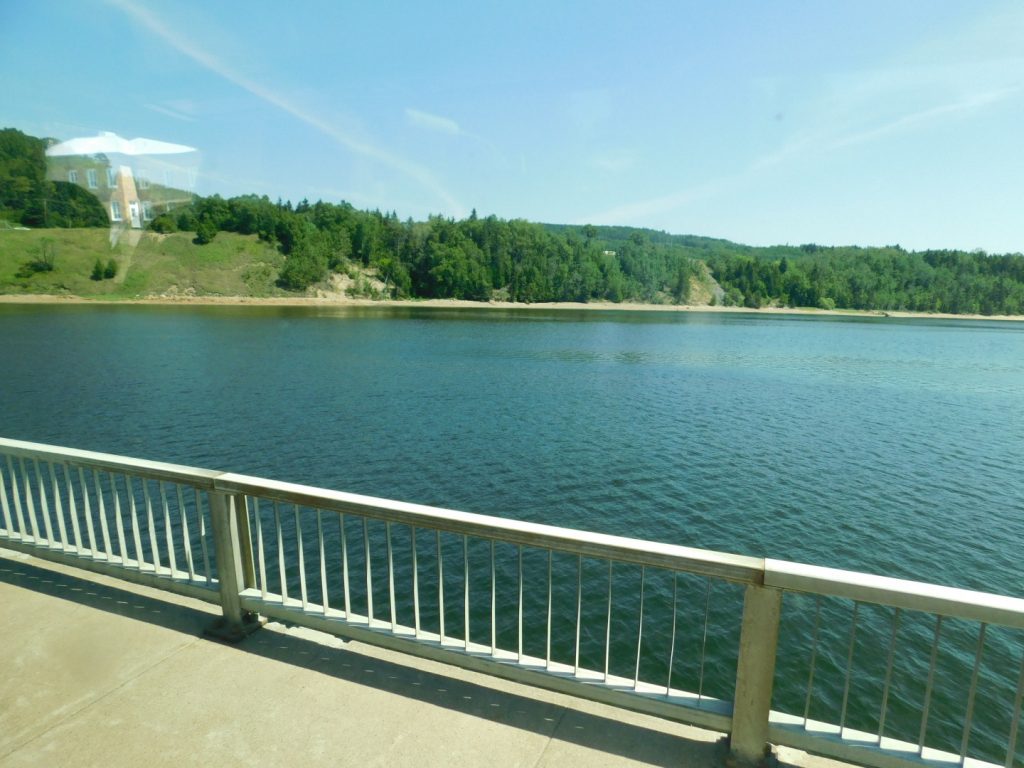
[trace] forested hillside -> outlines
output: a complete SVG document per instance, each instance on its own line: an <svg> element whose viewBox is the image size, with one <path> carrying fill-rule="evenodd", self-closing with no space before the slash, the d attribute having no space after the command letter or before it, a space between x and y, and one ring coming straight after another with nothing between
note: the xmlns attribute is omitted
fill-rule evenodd
<svg viewBox="0 0 1024 768"><path fill-rule="evenodd" d="M29 136L15 129L0 129L0 221L34 228L107 226L107 217L103 208L94 196L76 185L65 182L54 182L46 180L46 161L44 152L48 144L47 140Z"/></svg>
<svg viewBox="0 0 1024 768"><path fill-rule="evenodd" d="M721 254L710 257L708 263L723 286L727 286L726 302L754 307L771 303L789 306L860 309L899 310L930 312L993 314L1024 314L1024 258L1019 254L1001 256L950 250L907 252L897 246L884 248L830 247L807 245L794 249L765 249L753 257Z"/></svg>
<svg viewBox="0 0 1024 768"><path fill-rule="evenodd" d="M687 257L705 262L725 292L725 304L751 307L776 306L993 314L1024 314L1024 257L1020 253L1000 255L952 250L907 251L897 245L871 248L852 246L829 247L812 244L793 246L752 247L718 239L620 227L597 227L597 235L610 249L640 234L652 242L680 247ZM553 232L565 231L565 225L546 225Z"/></svg>
<svg viewBox="0 0 1024 768"><path fill-rule="evenodd" d="M357 211L347 204L301 202L296 206L253 196L225 199L213 196L155 220L151 226L159 232L196 231L199 243L211 240L220 230L253 235L278 247L287 258L279 278L282 286L299 290L323 279L330 270L344 271L350 263L373 268L395 297L454 298L486 301L494 299L524 302L604 300L685 303L707 278L705 267L677 245L652 242L640 235L609 250L591 226L554 234L540 224L472 215L461 222L437 216L424 222L400 221L395 213Z"/></svg>
<svg viewBox="0 0 1024 768"><path fill-rule="evenodd" d="M909 252L896 245L878 248L815 245L754 247L719 239L619 226L541 224L473 214L461 221L433 215L425 221L401 220L395 212L361 211L344 202L289 203L250 195L226 199L213 195L154 219L149 226L157 233L189 232L197 246L207 245L223 232L257 236L281 256L274 281L280 290L303 291L326 280L331 272L371 272L383 282L382 296L531 302L570 301L724 304L750 307L775 306L994 314L1024 314L1024 256L948 250ZM89 194L75 185L45 181L45 141L7 128L0 132L0 219L30 227L107 226L104 210ZM18 290L16 280L3 290Z"/></svg>

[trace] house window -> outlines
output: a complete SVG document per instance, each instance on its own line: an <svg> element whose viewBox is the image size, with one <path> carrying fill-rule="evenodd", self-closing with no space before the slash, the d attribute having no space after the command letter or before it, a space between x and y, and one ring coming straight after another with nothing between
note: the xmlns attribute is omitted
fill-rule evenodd
<svg viewBox="0 0 1024 768"><path fill-rule="evenodd" d="M143 216L144 220L150 220L153 218L152 214L152 210L150 201L142 201Z"/></svg>
<svg viewBox="0 0 1024 768"><path fill-rule="evenodd" d="M87 184L90 189L94 189L98 188L97 173L95 169L87 169Z"/></svg>
<svg viewBox="0 0 1024 768"><path fill-rule="evenodd" d="M122 221L122 216L120 204L117 200L111 202L111 217L113 221Z"/></svg>
<svg viewBox="0 0 1024 768"><path fill-rule="evenodd" d="M78 180L78 174L76 169L72 169L68 171L68 182L70 183L77 184Z"/></svg>
<svg viewBox="0 0 1024 768"><path fill-rule="evenodd" d="M117 175L113 168L108 168L106 172L107 174L107 186L112 189L116 188L117 184Z"/></svg>

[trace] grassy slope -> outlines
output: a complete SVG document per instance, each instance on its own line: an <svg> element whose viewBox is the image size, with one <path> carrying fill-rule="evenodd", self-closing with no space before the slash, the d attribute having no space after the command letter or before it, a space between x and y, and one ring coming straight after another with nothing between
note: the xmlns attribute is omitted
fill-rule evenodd
<svg viewBox="0 0 1024 768"><path fill-rule="evenodd" d="M0 293L66 294L89 297L114 298L136 298L169 293L220 296L254 296L287 295L273 285L282 261L282 256L255 237L221 232L211 244L195 246L189 233L165 235L143 232L137 246L130 246L124 238L115 248L110 248L108 231L104 229L50 229L46 230L0 230ZM39 255L44 239L53 242L56 251L55 268L52 272L41 272L27 278L15 277L19 267ZM119 263L119 274L115 280L92 281L90 275L97 257L104 263L112 257Z"/></svg>

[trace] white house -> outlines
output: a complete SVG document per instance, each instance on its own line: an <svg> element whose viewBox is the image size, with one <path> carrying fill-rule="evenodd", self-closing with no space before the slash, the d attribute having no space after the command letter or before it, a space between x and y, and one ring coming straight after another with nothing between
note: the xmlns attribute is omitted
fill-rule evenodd
<svg viewBox="0 0 1024 768"><path fill-rule="evenodd" d="M112 226L142 228L148 220L177 206L191 202L199 165L199 153L195 148L184 145L142 138L127 140L109 131L96 136L77 138L54 144L46 150L47 175L50 180L74 183L95 195L105 207Z"/></svg>

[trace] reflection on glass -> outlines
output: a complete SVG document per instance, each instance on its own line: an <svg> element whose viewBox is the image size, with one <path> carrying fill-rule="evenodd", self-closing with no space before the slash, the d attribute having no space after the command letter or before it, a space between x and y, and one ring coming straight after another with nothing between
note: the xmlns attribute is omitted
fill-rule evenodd
<svg viewBox="0 0 1024 768"><path fill-rule="evenodd" d="M96 196L104 207L111 223L111 245L115 244L124 230L140 230L156 216L191 202L201 154L194 147L146 138L125 139L111 132L103 132L96 136L77 138L55 144L46 150L48 179L55 181L65 181L83 187Z"/></svg>

